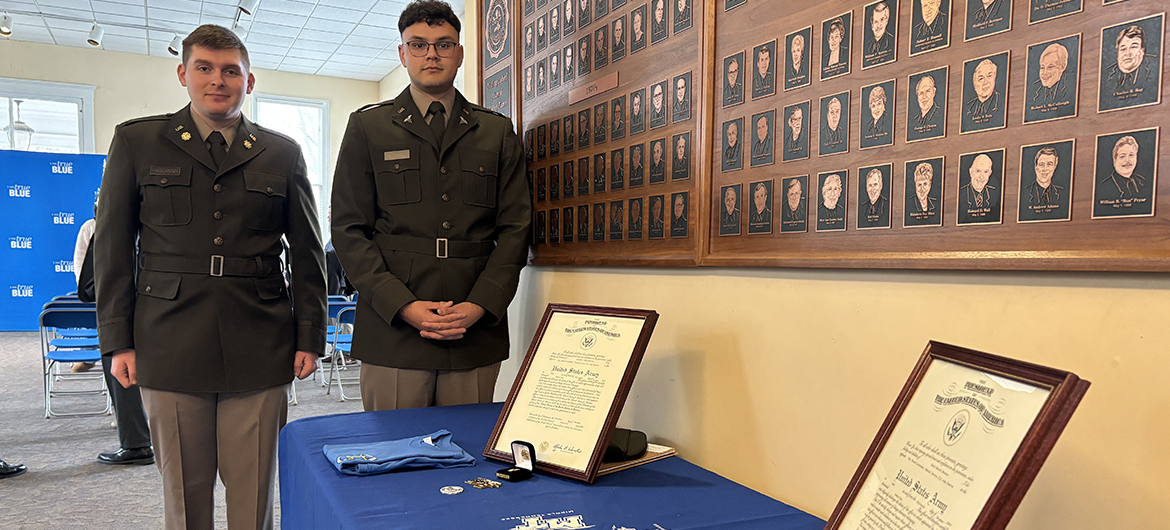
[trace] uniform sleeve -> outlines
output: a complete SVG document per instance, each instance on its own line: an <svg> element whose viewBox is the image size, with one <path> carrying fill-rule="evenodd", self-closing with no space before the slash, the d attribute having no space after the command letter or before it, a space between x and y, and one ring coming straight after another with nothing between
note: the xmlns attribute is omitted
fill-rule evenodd
<svg viewBox="0 0 1170 530"><path fill-rule="evenodd" d="M320 354L325 351L326 311L326 300L325 261L314 197L308 178L304 158L297 148L297 159L293 172L287 180L288 184L286 207L287 229L286 238L289 243L290 266L292 273L290 289L292 293L293 309L297 325L296 347L298 351L306 351Z"/></svg>
<svg viewBox="0 0 1170 530"><path fill-rule="evenodd" d="M517 289L521 270L527 262L529 237L532 219L531 194L525 174L526 170L522 147L509 120L502 136L499 175L496 226L496 245L483 272L479 276L466 300L484 308L494 318L481 320L486 324L495 326L502 320Z"/></svg>
<svg viewBox="0 0 1170 530"><path fill-rule="evenodd" d="M139 218L140 200L133 159L123 126L116 131L108 154L99 197L99 213L96 217L96 227L94 235L94 267L100 347L102 354L108 354L119 349L134 348L134 333L136 242L140 226Z"/></svg>
<svg viewBox="0 0 1170 530"><path fill-rule="evenodd" d="M351 114L341 146L335 171L331 203L332 213L332 235L334 247L347 277L361 295L387 323L391 323L403 306L417 299L402 280L389 272L382 257L381 251L373 241L377 212L375 180L366 137L359 114L355 112Z"/></svg>

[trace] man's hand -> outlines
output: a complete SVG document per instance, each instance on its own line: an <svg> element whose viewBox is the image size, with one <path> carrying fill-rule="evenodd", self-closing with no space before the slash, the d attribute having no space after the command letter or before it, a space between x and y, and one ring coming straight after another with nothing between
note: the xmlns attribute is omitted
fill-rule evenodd
<svg viewBox="0 0 1170 530"><path fill-rule="evenodd" d="M462 338L468 328L482 317L484 310L476 304L465 302L458 304L454 304L450 301L440 302L423 301L419 300L408 304L399 311L398 316L420 331L420 336L434 340L456 340Z"/></svg>
<svg viewBox="0 0 1170 530"><path fill-rule="evenodd" d="M299 379L303 380L311 375L317 369L317 354L305 351L296 351L293 368L295 376Z"/></svg>
<svg viewBox="0 0 1170 530"><path fill-rule="evenodd" d="M112 355L110 369L112 374L125 389L137 384L136 357L136 353L134 349L123 349L114 351Z"/></svg>

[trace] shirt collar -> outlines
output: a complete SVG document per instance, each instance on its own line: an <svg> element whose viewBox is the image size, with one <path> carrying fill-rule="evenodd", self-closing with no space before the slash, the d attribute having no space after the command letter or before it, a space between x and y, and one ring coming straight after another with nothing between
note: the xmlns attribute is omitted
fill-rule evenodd
<svg viewBox="0 0 1170 530"><path fill-rule="evenodd" d="M197 130L202 140L206 142L209 135L216 130L202 117L193 110L190 110L190 114ZM227 146L231 146L241 121L240 117L239 117L230 125L218 131L224 136Z"/></svg>
<svg viewBox="0 0 1170 530"><path fill-rule="evenodd" d="M432 96L423 92L412 85L409 88L412 99L421 113L425 115L432 101L439 101L443 106L445 110L445 116L449 119L456 97L457 91L454 87L446 94L438 98Z"/></svg>

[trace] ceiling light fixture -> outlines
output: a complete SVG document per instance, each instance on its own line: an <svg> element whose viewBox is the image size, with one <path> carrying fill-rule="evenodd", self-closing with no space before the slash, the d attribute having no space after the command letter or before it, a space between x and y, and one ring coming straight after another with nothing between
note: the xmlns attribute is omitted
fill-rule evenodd
<svg viewBox="0 0 1170 530"><path fill-rule="evenodd" d="M92 28L88 35L87 42L92 46L97 47L101 47L101 40L104 35L104 29L100 26L98 24L94 23Z"/></svg>
<svg viewBox="0 0 1170 530"><path fill-rule="evenodd" d="M248 32L246 28L242 26L240 22L237 22L232 26L231 31L237 35L241 41L246 40Z"/></svg>
<svg viewBox="0 0 1170 530"><path fill-rule="evenodd" d="M240 0L238 7L239 10L248 15L252 15L255 10L258 6L260 0Z"/></svg>
<svg viewBox="0 0 1170 530"><path fill-rule="evenodd" d="M10 37L12 33L13 20L11 16L6 13L2 16L0 16L0 36L6 37Z"/></svg>
<svg viewBox="0 0 1170 530"><path fill-rule="evenodd" d="M178 56L182 48L182 38L176 34L171 41L166 50L173 56Z"/></svg>

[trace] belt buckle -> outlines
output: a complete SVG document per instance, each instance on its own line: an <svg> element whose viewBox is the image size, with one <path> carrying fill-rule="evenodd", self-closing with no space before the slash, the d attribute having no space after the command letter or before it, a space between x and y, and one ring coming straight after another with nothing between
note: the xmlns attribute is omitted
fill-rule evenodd
<svg viewBox="0 0 1170 530"><path fill-rule="evenodd" d="M215 277L219 277L223 276L223 272L224 256L220 255L211 255L210 271L210 275Z"/></svg>
<svg viewBox="0 0 1170 530"><path fill-rule="evenodd" d="M436 257L442 259L448 258L448 238L437 238L436 241Z"/></svg>

